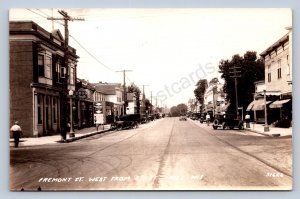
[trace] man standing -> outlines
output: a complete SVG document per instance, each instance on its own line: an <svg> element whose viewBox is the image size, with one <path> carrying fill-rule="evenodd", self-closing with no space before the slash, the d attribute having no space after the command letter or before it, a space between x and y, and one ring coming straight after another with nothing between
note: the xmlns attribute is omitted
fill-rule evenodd
<svg viewBox="0 0 300 199"><path fill-rule="evenodd" d="M19 144L19 140L22 134L22 132L21 128L18 123L18 121L15 121L15 124L10 128L12 129L10 129L13 135L15 146L17 148Z"/></svg>
<svg viewBox="0 0 300 199"><path fill-rule="evenodd" d="M210 120L210 115L211 114L207 113L206 118L207 126L209 126Z"/></svg>
<svg viewBox="0 0 300 199"><path fill-rule="evenodd" d="M245 117L246 123L246 128L250 128L250 115L248 112Z"/></svg>

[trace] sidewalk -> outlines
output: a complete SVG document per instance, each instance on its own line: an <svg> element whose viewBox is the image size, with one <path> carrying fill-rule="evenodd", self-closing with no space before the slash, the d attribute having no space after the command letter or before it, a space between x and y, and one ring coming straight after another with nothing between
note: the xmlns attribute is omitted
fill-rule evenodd
<svg viewBox="0 0 300 199"><path fill-rule="evenodd" d="M57 143L61 142L61 135L57 134L57 135L48 136L29 138L21 138L19 143L19 147L29 146L33 146L40 145ZM103 126L100 126L97 132L96 127L91 127L78 130L75 130L75 137L71 138L70 138L68 133L66 142L71 142L80 139L85 138L91 136L109 131L110 127L110 125L104 125L104 129L103 130ZM14 145L14 140L12 137L10 140L10 146L13 147Z"/></svg>
<svg viewBox="0 0 300 199"><path fill-rule="evenodd" d="M250 132L258 133L263 135L275 137L280 136L292 136L292 127L288 128L281 128L277 127L269 126L269 132L264 132L264 124L260 124L252 123L250 124L250 128L245 128L245 130L252 131ZM246 127L246 123L243 125Z"/></svg>

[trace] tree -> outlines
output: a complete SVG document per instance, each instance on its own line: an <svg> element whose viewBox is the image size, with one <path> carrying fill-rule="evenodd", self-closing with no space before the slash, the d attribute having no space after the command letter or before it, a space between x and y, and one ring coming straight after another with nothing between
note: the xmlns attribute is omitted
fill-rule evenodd
<svg viewBox="0 0 300 199"><path fill-rule="evenodd" d="M178 104L177 107L178 110L180 115L186 114L188 109L187 105L186 105L182 103L180 104Z"/></svg>
<svg viewBox="0 0 300 199"><path fill-rule="evenodd" d="M177 107L178 106L172 106L170 110L170 113L172 117L176 117L180 115L179 111Z"/></svg>
<svg viewBox="0 0 300 199"><path fill-rule="evenodd" d="M134 93L134 94L136 101L137 109L137 113L140 113L140 94L141 92L138 86L136 86L133 82L131 85L127 87L128 92L130 93Z"/></svg>
<svg viewBox="0 0 300 199"><path fill-rule="evenodd" d="M181 115L185 115L186 114L188 109L187 105L186 105L182 103L180 104L179 104L176 106L172 106L170 110L170 113L172 117L176 117Z"/></svg>
<svg viewBox="0 0 300 199"><path fill-rule="evenodd" d="M148 111L149 114L152 106L152 105L149 99L145 99L145 110Z"/></svg>
<svg viewBox="0 0 300 199"><path fill-rule="evenodd" d="M201 110L204 105L204 96L206 89L208 86L207 79L201 79L203 80L199 80L196 85L197 87L194 91L195 96L196 98L199 102L201 106Z"/></svg>
<svg viewBox="0 0 300 199"><path fill-rule="evenodd" d="M246 109L248 105L253 99L253 94L255 91L255 87L254 82L264 79L264 64L262 59L257 58L256 52L252 51L248 51L242 56L237 54L233 56L231 60L221 60L219 64L219 72L222 73L221 78L223 78L225 81L223 89L227 96L227 100L231 102L231 104L227 110L231 113L236 113L235 106L235 87L234 78L231 77L230 68L235 67L240 67L241 69L240 77L237 79L238 87L237 91L238 95L238 103L239 107L243 107L243 109Z"/></svg>

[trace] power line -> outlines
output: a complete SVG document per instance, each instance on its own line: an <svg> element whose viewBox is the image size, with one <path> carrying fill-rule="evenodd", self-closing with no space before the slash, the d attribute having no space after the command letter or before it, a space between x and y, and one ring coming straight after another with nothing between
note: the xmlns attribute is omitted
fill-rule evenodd
<svg viewBox="0 0 300 199"><path fill-rule="evenodd" d="M42 13L48 17L50 17L50 15L49 15L43 11L39 9L35 9L37 10L41 13Z"/></svg>
<svg viewBox="0 0 300 199"><path fill-rule="evenodd" d="M39 13L36 12L30 9L26 9L29 11L42 17L46 19L47 19L47 16L44 16Z"/></svg>
<svg viewBox="0 0 300 199"><path fill-rule="evenodd" d="M131 85L132 83L132 82L126 74L125 75L126 79L128 80Z"/></svg>
<svg viewBox="0 0 300 199"><path fill-rule="evenodd" d="M109 70L114 72L114 70L102 62L96 57L85 48L78 40L73 37L75 36L69 35L80 47L94 59L103 66L107 68Z"/></svg>
<svg viewBox="0 0 300 199"><path fill-rule="evenodd" d="M40 9L35 9L38 10L41 14L42 12L45 16L46 15L47 20L50 16L51 18L51 16ZM52 20L52 22L59 24L63 26L64 26L64 24L58 21Z"/></svg>

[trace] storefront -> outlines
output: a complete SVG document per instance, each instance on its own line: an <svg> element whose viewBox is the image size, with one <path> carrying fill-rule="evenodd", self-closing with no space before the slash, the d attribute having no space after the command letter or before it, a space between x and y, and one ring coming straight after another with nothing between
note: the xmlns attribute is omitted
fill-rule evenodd
<svg viewBox="0 0 300 199"><path fill-rule="evenodd" d="M102 101L100 102L95 102L94 105L94 121L95 123L104 124L109 124L115 121L115 107L114 103L106 101Z"/></svg>

